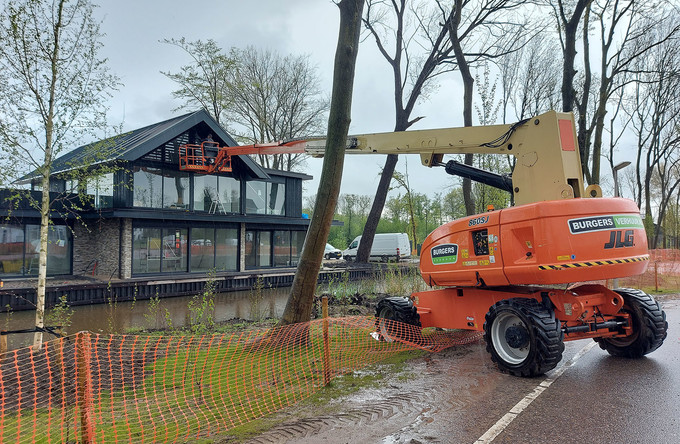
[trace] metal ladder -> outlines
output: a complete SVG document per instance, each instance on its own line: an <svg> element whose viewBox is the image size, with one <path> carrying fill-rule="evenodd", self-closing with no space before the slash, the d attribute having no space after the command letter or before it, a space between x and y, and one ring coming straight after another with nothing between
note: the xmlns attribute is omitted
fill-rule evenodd
<svg viewBox="0 0 680 444"><path fill-rule="evenodd" d="M218 209L219 209L222 214L226 214L226 211L223 204L222 203L218 196L217 198L212 200L211 205L209 210L209 214L215 214Z"/></svg>

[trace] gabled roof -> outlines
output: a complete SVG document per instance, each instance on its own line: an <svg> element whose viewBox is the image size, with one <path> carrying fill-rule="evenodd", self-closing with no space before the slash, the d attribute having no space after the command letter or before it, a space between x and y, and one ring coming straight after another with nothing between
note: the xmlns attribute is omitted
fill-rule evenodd
<svg viewBox="0 0 680 444"><path fill-rule="evenodd" d="M215 136L215 140L227 146L239 145L234 140L205 110L201 110L173 118L116 136L76 148L54 160L52 164L52 175L87 165L101 164L116 161L135 161L157 148L179 136L193 127L202 123L206 124ZM269 177L265 171L248 156L238 156L255 178L265 179ZM37 177L35 171L21 178L20 181L25 181Z"/></svg>

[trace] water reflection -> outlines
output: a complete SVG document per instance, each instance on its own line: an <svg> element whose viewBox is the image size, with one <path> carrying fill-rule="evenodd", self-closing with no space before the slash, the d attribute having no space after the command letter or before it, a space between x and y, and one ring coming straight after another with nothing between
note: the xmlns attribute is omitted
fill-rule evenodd
<svg viewBox="0 0 680 444"><path fill-rule="evenodd" d="M152 328L181 327L187 325L191 314L190 303L195 296L185 296L161 299L157 302L147 300L131 302L113 302L109 304L103 304L72 307L73 314L68 332L73 333L84 330L107 334L121 334L133 328ZM213 319L216 323L234 319L250 319L269 317L277 318L282 315L290 289L285 287L262 290L259 298L251 291L242 291L216 294L214 302L215 307ZM35 325L35 311L20 311L0 314L0 329L7 330L27 329ZM30 345L33 340L33 333L9 335L8 346L10 350ZM44 340L51 340L54 336L46 335Z"/></svg>

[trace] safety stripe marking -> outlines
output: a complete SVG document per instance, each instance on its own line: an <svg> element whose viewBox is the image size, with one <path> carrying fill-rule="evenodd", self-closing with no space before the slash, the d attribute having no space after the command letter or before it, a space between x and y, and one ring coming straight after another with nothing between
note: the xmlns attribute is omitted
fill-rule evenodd
<svg viewBox="0 0 680 444"><path fill-rule="evenodd" d="M555 370L551 376L545 379L513 407L479 438L473 444L486 444L490 443L512 423L535 399L555 382L567 369L575 364L577 360L590 351L597 343L591 342L585 346L572 358L556 370Z"/></svg>
<svg viewBox="0 0 680 444"><path fill-rule="evenodd" d="M627 263L640 262L649 260L649 254L644 256L634 257L622 259L597 261L583 262L568 263L555 265L539 265L539 270L558 270L572 268L588 267L619 264Z"/></svg>

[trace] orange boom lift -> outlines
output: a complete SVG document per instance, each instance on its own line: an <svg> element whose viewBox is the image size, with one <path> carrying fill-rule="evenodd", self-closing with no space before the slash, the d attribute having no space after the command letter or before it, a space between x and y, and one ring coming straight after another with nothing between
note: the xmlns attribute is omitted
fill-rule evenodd
<svg viewBox="0 0 680 444"><path fill-rule="evenodd" d="M667 330L666 316L657 301L641 290L618 288L611 290L602 285L576 283L625 277L644 273L649 261L646 236L639 210L634 202L620 198L604 198L598 185L584 188L573 114L550 112L514 124L360 135L349 137L347 154L420 154L422 165L444 167L448 173L467 177L513 193L515 206L455 220L434 230L422 244L419 270L426 283L436 289L415 293L408 299L392 297L381 300L377 308L377 331L384 340L399 340L399 333L387 319L401 321L424 328L434 327L483 331L488 351L500 370L519 376L536 376L555 368L562 358L564 341L591 338L612 355L633 358L644 356L662 346ZM212 163L205 157L203 148L187 146L179 167L202 172L230 171L232 155L303 152L322 157L325 142L322 138L282 143L220 148ZM497 175L451 161L443 162L444 154L474 153L512 155L517 160L511 176Z"/></svg>

